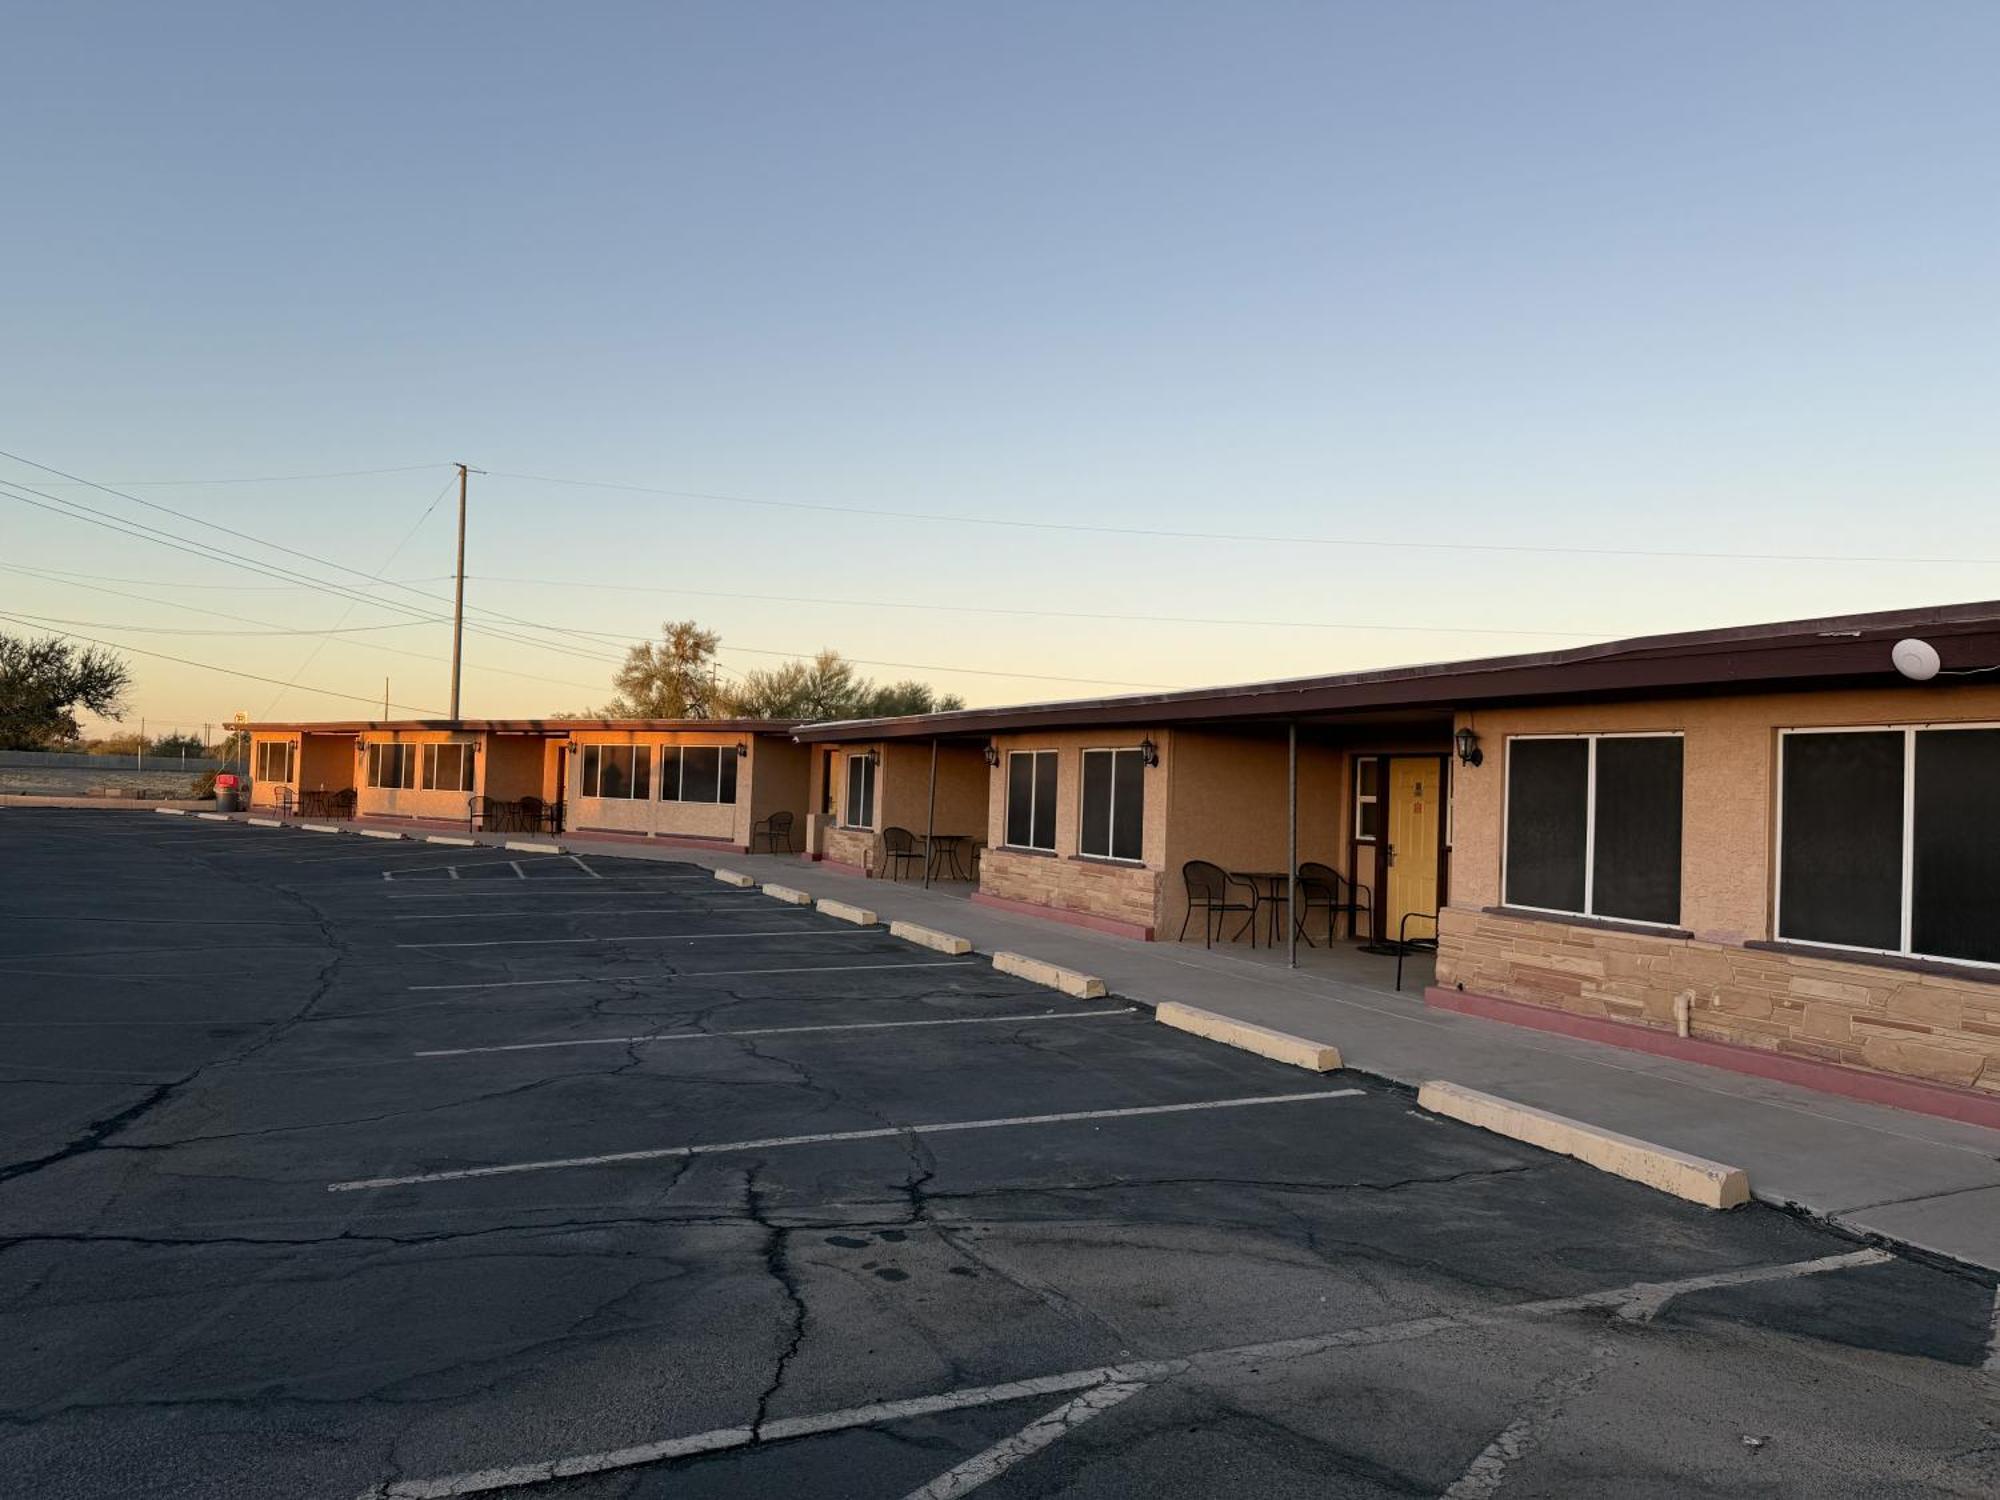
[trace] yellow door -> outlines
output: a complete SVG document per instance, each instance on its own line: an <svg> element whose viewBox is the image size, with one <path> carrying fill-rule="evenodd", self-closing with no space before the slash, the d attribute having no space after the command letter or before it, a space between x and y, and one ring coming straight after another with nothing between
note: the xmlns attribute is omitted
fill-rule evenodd
<svg viewBox="0 0 2000 1500"><path fill-rule="evenodd" d="M1397 758L1389 759L1387 827L1388 836L1387 919L1386 939L1395 940L1403 933L1402 918L1407 911L1431 915L1438 910L1438 862L1442 809L1441 762L1431 758ZM1411 920L1407 930L1410 938L1434 936L1433 923Z"/></svg>

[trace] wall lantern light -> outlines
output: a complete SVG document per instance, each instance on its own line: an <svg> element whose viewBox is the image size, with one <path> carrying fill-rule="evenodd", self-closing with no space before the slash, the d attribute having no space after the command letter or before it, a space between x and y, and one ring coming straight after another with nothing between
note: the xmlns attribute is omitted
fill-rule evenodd
<svg viewBox="0 0 2000 1500"><path fill-rule="evenodd" d="M738 741L734 748L735 755L739 758L745 758L748 754L748 747L746 742Z"/></svg>
<svg viewBox="0 0 2000 1500"><path fill-rule="evenodd" d="M1149 736L1142 740L1138 748L1142 757L1142 764L1147 768L1157 767L1159 758L1158 748Z"/></svg>
<svg viewBox="0 0 2000 1500"><path fill-rule="evenodd" d="M1466 766L1477 767L1483 763L1483 752L1479 746L1479 736L1469 727L1460 727L1454 736L1456 752L1460 762Z"/></svg>
<svg viewBox="0 0 2000 1500"><path fill-rule="evenodd" d="M989 741L984 748L984 759L989 768L997 768L1000 762L1000 752L996 743Z"/></svg>
<svg viewBox="0 0 2000 1500"><path fill-rule="evenodd" d="M357 736L355 741L355 745L357 753L366 751L369 743L365 737Z"/></svg>

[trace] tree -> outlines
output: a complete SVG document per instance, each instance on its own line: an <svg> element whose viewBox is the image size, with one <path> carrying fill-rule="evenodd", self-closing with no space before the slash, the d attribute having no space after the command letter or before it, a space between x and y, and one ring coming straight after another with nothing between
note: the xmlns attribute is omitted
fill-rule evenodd
<svg viewBox="0 0 2000 1500"><path fill-rule="evenodd" d="M183 756L201 758L206 755L206 748L198 735L176 732L157 738L151 744L146 753L164 758Z"/></svg>
<svg viewBox="0 0 2000 1500"><path fill-rule="evenodd" d="M963 698L955 694L938 694L929 684L906 679L888 685L872 686L864 696L858 715L865 717L881 717L951 711L966 707Z"/></svg>
<svg viewBox="0 0 2000 1500"><path fill-rule="evenodd" d="M702 629L694 620L663 623L660 643L643 642L629 649L626 662L613 680L618 694L604 710L606 718L704 718L713 717L717 703L714 658L720 637L714 632Z"/></svg>
<svg viewBox="0 0 2000 1500"><path fill-rule="evenodd" d="M0 634L0 749L32 750L77 740L81 731L75 714L80 710L116 720L123 717L122 697L131 682L129 668L114 652L98 647L79 648L55 636L33 641Z"/></svg>

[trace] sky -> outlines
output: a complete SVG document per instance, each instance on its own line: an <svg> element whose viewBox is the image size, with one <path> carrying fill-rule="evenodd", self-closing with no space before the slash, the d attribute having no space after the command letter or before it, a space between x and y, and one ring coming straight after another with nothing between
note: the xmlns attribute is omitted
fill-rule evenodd
<svg viewBox="0 0 2000 1500"><path fill-rule="evenodd" d="M720 631L730 673L834 646L878 678L919 677L985 705L1563 647L1628 634L2000 596L2000 7L1992 4L1145 4L75 5L8 6L0 203L0 631L59 631L120 646L135 667L127 724L187 728L229 717L345 717L446 707L455 470L470 465L465 714L513 717L601 705L623 645L686 615Z"/></svg>

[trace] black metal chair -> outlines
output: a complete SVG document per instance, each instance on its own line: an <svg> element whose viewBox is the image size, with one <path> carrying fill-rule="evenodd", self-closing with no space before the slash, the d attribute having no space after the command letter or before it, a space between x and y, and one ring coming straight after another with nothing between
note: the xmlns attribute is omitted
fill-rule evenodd
<svg viewBox="0 0 2000 1500"><path fill-rule="evenodd" d="M900 871L908 865L922 864L927 856L922 842L909 830L894 825L881 830L885 862L892 880L900 879Z"/></svg>
<svg viewBox="0 0 2000 1500"><path fill-rule="evenodd" d="M755 852L759 838L766 842L769 852L776 853L781 838L785 853L793 852L792 833L795 820L794 814L788 811L780 811L754 823L750 845L751 851Z"/></svg>
<svg viewBox="0 0 2000 1500"><path fill-rule="evenodd" d="M1438 913L1405 912L1398 925L1398 936L1396 945L1397 961L1395 989L1400 992L1405 957L1414 951L1437 952L1439 946L1438 929ZM1427 938L1410 938L1407 933L1408 925L1412 918L1432 923L1432 935Z"/></svg>
<svg viewBox="0 0 2000 1500"><path fill-rule="evenodd" d="M1348 920L1348 936L1353 939L1359 913L1373 910L1373 897L1371 887L1357 884L1331 866L1316 862L1303 862L1297 870L1300 905L1296 926L1299 935L1312 945L1307 929L1308 920L1315 910L1324 910L1326 917L1326 941L1329 947L1335 940L1339 913L1346 913Z"/></svg>
<svg viewBox="0 0 2000 1500"><path fill-rule="evenodd" d="M480 797L477 802L479 826L482 830L490 832L512 831L518 810L512 803L488 797Z"/></svg>
<svg viewBox="0 0 2000 1500"><path fill-rule="evenodd" d="M348 788L329 794L326 803L327 810L325 815L337 820L351 820L356 816L358 801L358 793L354 788Z"/></svg>
<svg viewBox="0 0 2000 1500"><path fill-rule="evenodd" d="M1230 900L1232 883L1243 883L1219 866L1207 861L1193 860L1183 864L1183 877L1187 900L1187 910L1176 941L1184 939L1187 925L1198 908L1203 913L1205 947L1211 947L1220 923L1226 921L1227 913L1245 913L1253 947L1257 946L1254 925L1256 907L1254 885L1250 901L1234 901Z"/></svg>
<svg viewBox="0 0 2000 1500"><path fill-rule="evenodd" d="M523 796L516 804L519 810L520 825L524 831L535 831L560 832L560 804L550 804L535 796Z"/></svg>

